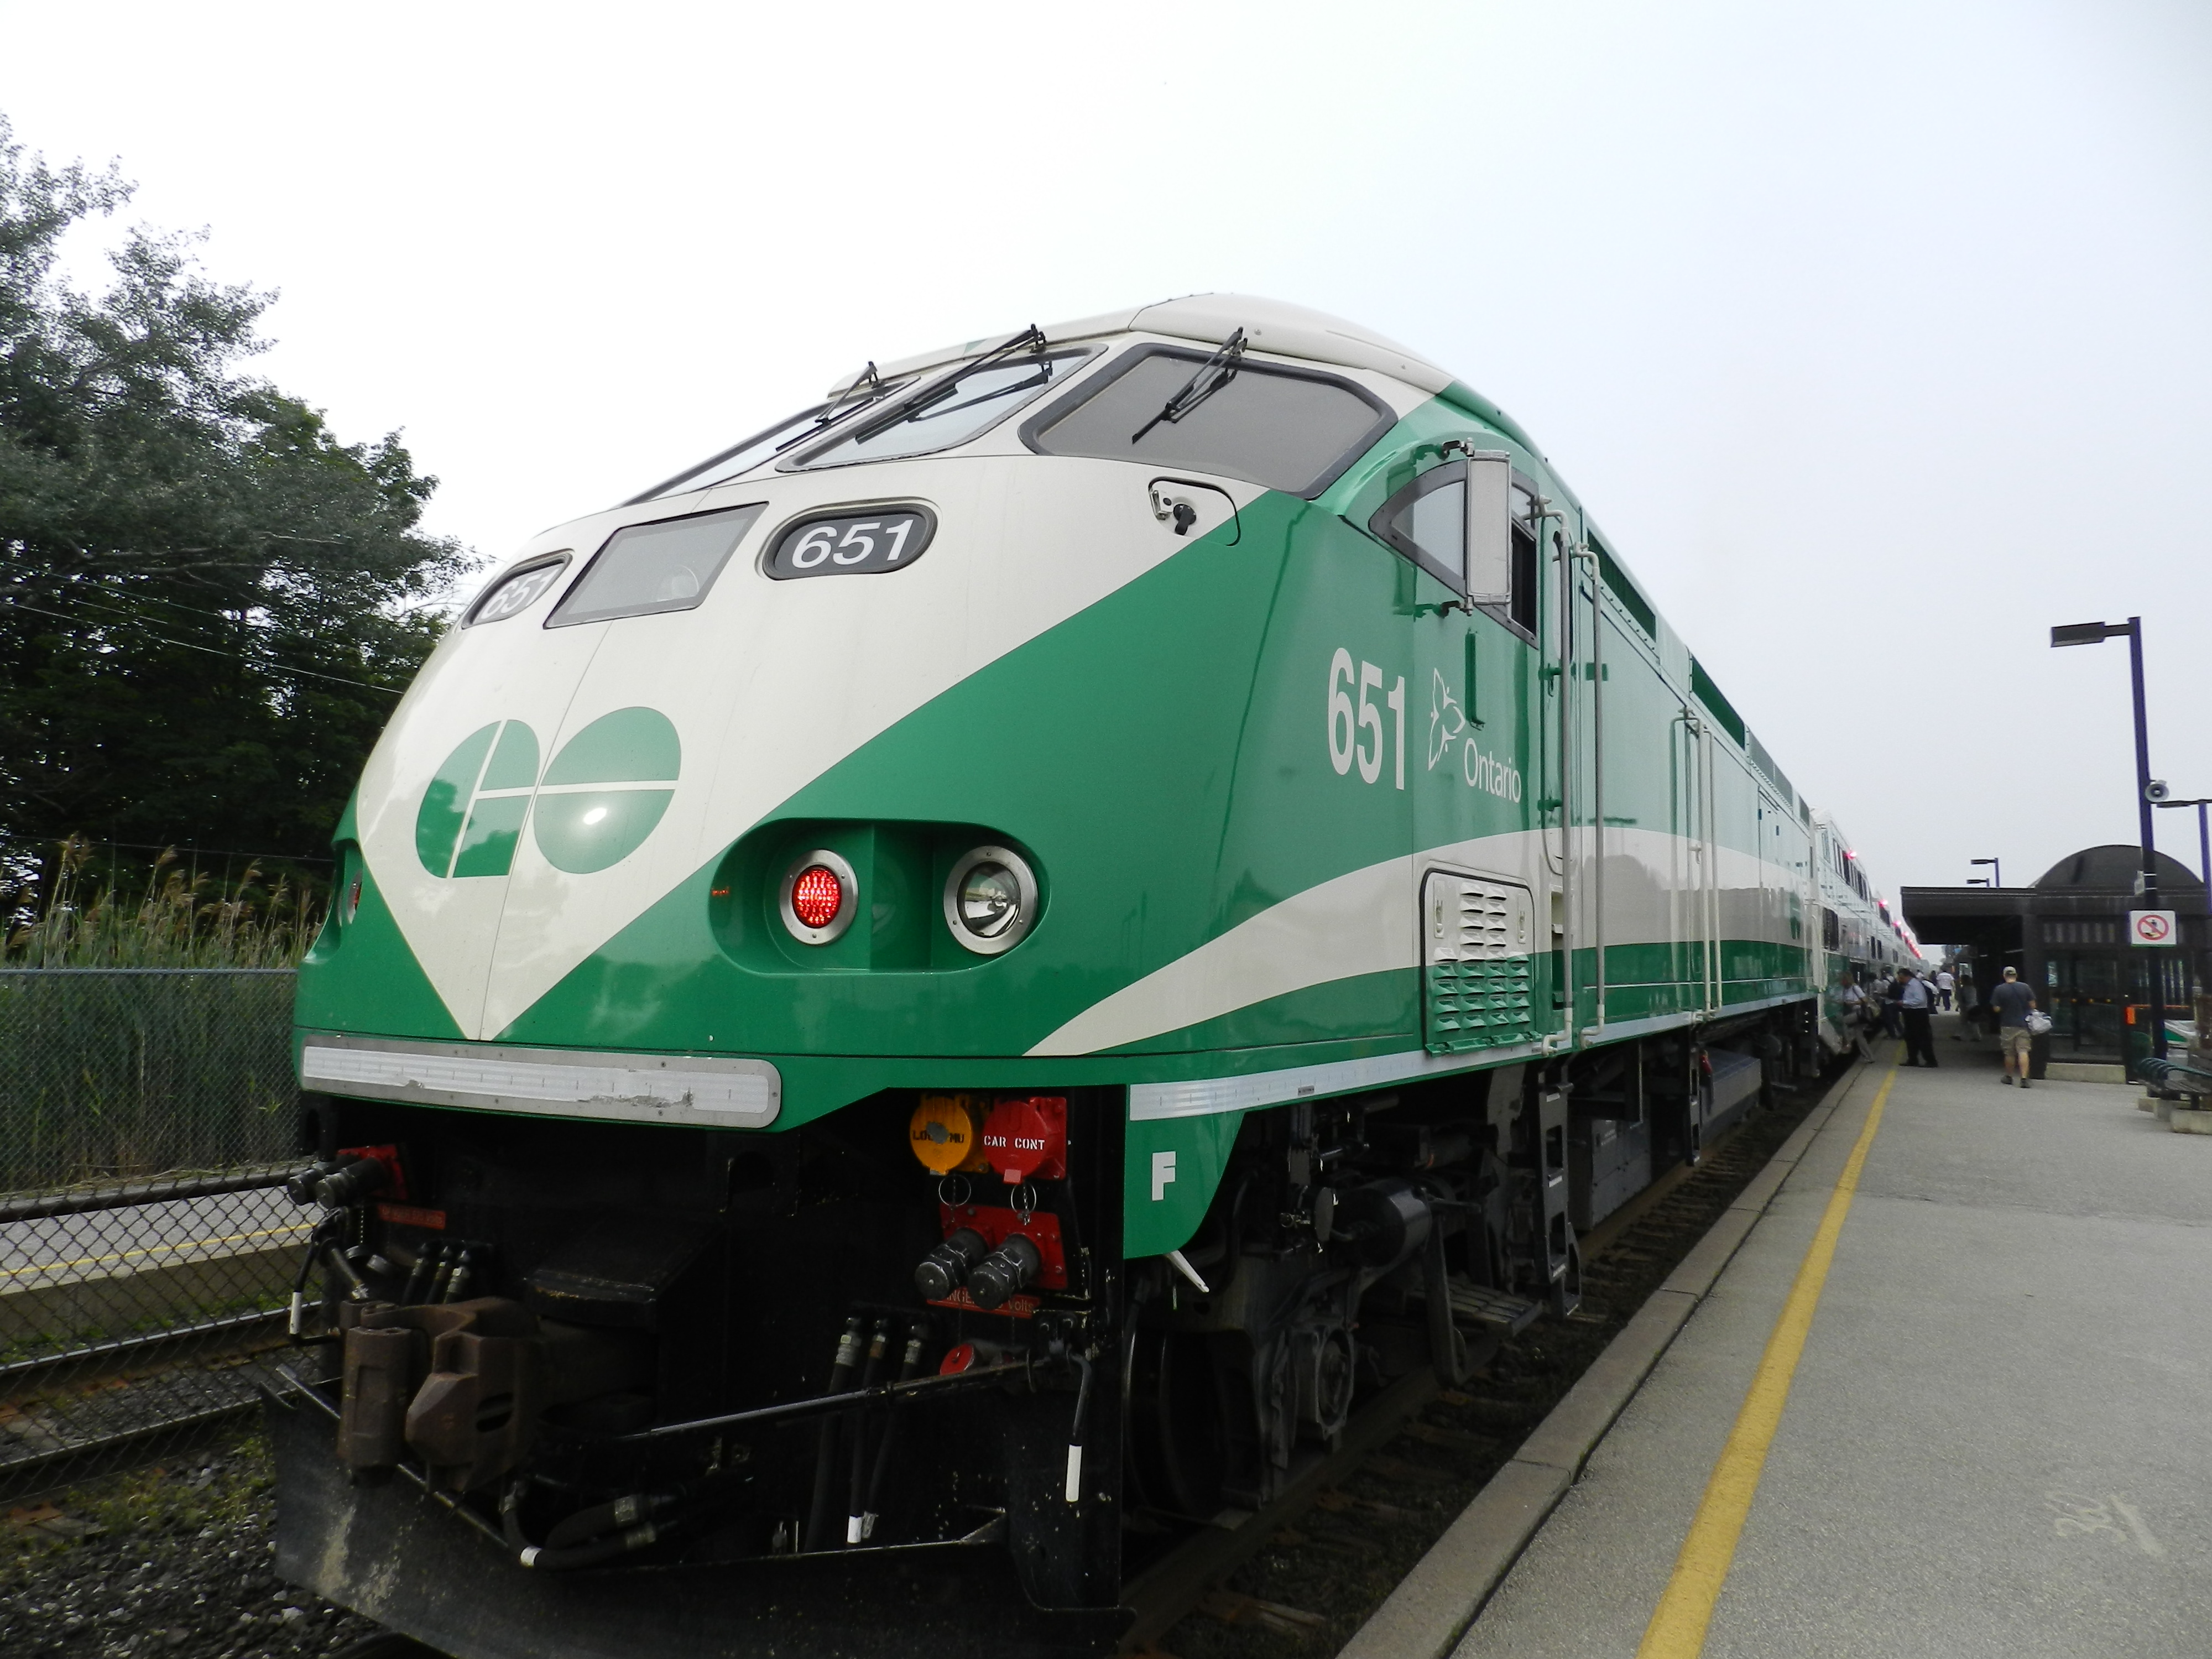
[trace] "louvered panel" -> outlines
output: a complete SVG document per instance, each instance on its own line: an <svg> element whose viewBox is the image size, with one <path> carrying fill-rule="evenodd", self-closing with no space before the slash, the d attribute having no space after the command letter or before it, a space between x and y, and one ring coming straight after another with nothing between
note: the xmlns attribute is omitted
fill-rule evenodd
<svg viewBox="0 0 2212 1659"><path fill-rule="evenodd" d="M1529 951L1534 910L1527 890L1510 884L1447 872L1431 872L1424 884L1425 957L1424 988L1425 1046L1432 1053L1456 1053L1525 1042L1533 1036Z"/></svg>

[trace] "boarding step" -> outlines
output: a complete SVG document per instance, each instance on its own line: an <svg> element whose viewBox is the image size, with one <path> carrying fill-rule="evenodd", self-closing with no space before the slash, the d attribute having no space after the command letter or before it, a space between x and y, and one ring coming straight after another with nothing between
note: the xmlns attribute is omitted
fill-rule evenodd
<svg viewBox="0 0 2212 1659"><path fill-rule="evenodd" d="M1449 1297L1454 1313L1461 1320L1490 1328L1504 1337L1517 1334L1534 1321L1547 1307L1547 1303L1530 1300L1504 1291L1475 1285L1455 1278L1450 1282Z"/></svg>

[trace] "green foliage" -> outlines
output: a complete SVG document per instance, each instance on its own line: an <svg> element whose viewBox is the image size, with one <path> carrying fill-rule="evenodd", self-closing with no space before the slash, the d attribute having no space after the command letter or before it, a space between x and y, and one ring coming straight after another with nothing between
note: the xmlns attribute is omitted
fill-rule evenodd
<svg viewBox="0 0 2212 1659"><path fill-rule="evenodd" d="M283 970L9 968L0 975L0 1192L47 1188L184 1170L217 1170L279 1163L292 1152L296 1097L289 1040L295 975Z"/></svg>
<svg viewBox="0 0 2212 1659"><path fill-rule="evenodd" d="M44 897L0 894L0 919L16 908L33 917L0 939L0 965L19 968L293 968L312 943L319 923L319 907L307 891L283 877L264 887L258 866L249 865L234 884L222 884L210 873L191 870L173 848L156 859L135 897L112 878L104 887L90 867L91 848L86 842L65 840Z"/></svg>
<svg viewBox="0 0 2212 1659"><path fill-rule="evenodd" d="M445 625L439 602L470 564L465 550L417 527L435 479L418 474L395 433L374 443L342 444L318 411L240 368L259 347L254 327L273 295L210 282L197 267L190 239L133 228L108 255L113 280L97 295L76 291L58 272L58 246L70 228L116 210L130 192L118 176L28 157L0 117L0 843L44 843L50 886L53 843L80 830L120 840L250 848L306 858L321 852L376 733Z"/></svg>

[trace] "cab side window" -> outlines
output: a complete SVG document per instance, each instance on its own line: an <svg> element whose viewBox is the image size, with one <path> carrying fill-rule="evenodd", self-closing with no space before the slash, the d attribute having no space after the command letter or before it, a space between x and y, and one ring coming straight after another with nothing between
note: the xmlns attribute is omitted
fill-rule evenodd
<svg viewBox="0 0 2212 1659"><path fill-rule="evenodd" d="M1431 468L1391 497L1373 516L1368 526L1372 534L1462 594L1466 591L1465 554L1466 461L1461 460ZM1516 477L1513 489L1513 548L1511 597L1509 605L1481 607L1533 638L1537 619L1538 544L1533 492Z"/></svg>
<svg viewBox="0 0 2212 1659"><path fill-rule="evenodd" d="M1537 627L1537 591L1539 564L1538 527L1533 492L1516 477L1513 488L1513 543L1511 599L1509 609L1510 621L1533 640Z"/></svg>

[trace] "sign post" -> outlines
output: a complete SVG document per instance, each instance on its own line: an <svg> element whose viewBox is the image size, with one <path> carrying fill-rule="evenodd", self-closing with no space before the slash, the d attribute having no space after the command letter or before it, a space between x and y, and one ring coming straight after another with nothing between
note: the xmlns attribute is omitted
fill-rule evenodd
<svg viewBox="0 0 2212 1659"><path fill-rule="evenodd" d="M2178 913L2172 909L2132 909L2128 912L2128 939L2130 945L2155 951L2148 963L2153 984L2152 1000L2154 1052L2161 1052L2164 1047L2166 1008L2163 990L2164 949L2176 940L2179 935Z"/></svg>
<svg viewBox="0 0 2212 1659"><path fill-rule="evenodd" d="M2126 637L2130 648L2142 872L2136 884L2136 896L2153 908L2130 912L2130 939L2135 945L2163 945L2173 938L2173 912L2160 909L2154 830L2154 806L2171 797L2167 786L2153 779L2149 769L2141 618L2132 616L2123 625L2100 622L2053 626L2051 642L2053 648L2099 643L2108 638ZM2167 1054L2162 958L2154 957L2150 963L2150 1000L2154 1019L2151 1038L2153 1056L2163 1060ZM2154 942L2136 933L2134 917L2162 915L2166 919L2164 934Z"/></svg>

